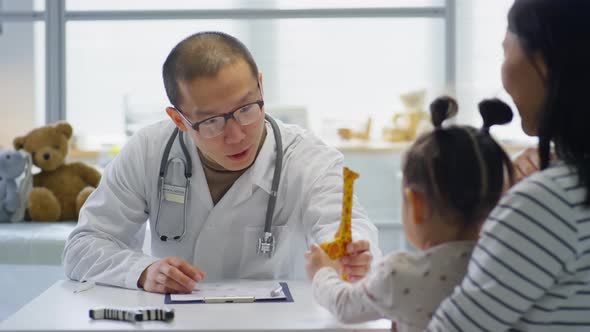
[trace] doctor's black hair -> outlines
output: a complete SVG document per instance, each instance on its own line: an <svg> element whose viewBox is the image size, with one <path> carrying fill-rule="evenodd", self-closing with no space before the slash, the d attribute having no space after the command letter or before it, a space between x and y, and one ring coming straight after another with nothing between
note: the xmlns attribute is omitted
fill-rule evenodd
<svg viewBox="0 0 590 332"><path fill-rule="evenodd" d="M542 169L548 168L550 157L550 146L553 141L558 158L573 166L577 171L580 185L586 188L585 206L590 208L590 140L587 135L590 131L590 107L588 101L588 81L590 77L590 47L588 43L590 39L590 0L516 0L508 13L508 30L516 35L523 50L534 66L536 57L541 57L546 65L545 84L546 96L541 113L537 134L539 138L538 149ZM543 76L540 69L536 70Z"/></svg>
<svg viewBox="0 0 590 332"><path fill-rule="evenodd" d="M179 105L181 101L181 95L178 83L184 81L191 81L200 77L213 77L224 67L240 59L244 60L247 63L254 78L258 81L258 68L250 52L244 44L236 38L226 33L214 31L206 31L196 33L186 38L177 44L171 51L167 57L163 65L163 79L166 92L169 100L175 107Z"/></svg>
<svg viewBox="0 0 590 332"><path fill-rule="evenodd" d="M430 106L431 118L435 129L418 137L405 155L402 166L403 174L403 186L422 193L433 213L441 215L447 220L456 220L466 226L477 224L484 220L499 200L506 180L512 183L514 178L512 164L508 156L498 143L489 135L489 128L494 125L510 122L512 118L512 112L509 106L496 99L482 101L478 106L485 125L479 130L469 126L452 126L443 128L442 124L444 120L455 115L458 110L457 102L452 98L444 96L436 99Z"/></svg>

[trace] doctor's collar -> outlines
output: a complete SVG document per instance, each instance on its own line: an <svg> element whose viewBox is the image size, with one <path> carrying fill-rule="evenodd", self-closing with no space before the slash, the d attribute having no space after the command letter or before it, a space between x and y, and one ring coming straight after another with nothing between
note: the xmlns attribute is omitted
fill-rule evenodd
<svg viewBox="0 0 590 332"><path fill-rule="evenodd" d="M272 182L276 157L275 153L276 145L275 139L273 134L268 135L269 129L272 133L272 128L267 128L271 126L269 122L265 120L265 133L268 133L261 140L261 146L259 151L250 170L251 179L253 186L256 186L262 189L269 194L271 193Z"/></svg>

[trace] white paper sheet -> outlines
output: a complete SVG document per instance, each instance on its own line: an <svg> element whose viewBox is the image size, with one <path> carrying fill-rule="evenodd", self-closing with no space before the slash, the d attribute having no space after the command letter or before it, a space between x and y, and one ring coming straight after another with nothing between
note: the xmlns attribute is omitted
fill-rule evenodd
<svg viewBox="0 0 590 332"><path fill-rule="evenodd" d="M253 297L258 300L263 299L286 299L285 293L281 292L274 296L270 292L282 286L278 282L274 281L263 282L257 281L247 282L241 281L239 282L200 283L195 286L195 288L191 294L171 294L171 301L196 301L203 300L207 297Z"/></svg>

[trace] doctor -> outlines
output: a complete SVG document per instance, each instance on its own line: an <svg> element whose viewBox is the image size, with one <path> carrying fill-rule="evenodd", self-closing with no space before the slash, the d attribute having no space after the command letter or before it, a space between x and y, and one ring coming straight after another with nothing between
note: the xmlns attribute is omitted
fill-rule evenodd
<svg viewBox="0 0 590 332"><path fill-rule="evenodd" d="M201 279L267 278L282 279L305 278L304 254L309 246L332 238L339 224L341 211L343 158L340 153L297 126L283 124L265 115L262 77L249 51L240 41L224 33L202 32L191 36L180 42L169 54L163 66L164 85L171 104L166 110L172 121L160 122L143 129L133 136L121 152L108 166L97 189L89 198L81 211L78 225L68 238L63 257L66 274L70 279L87 280L128 288L141 288L151 292L189 293ZM339 263L353 280L364 277L374 256L379 256L376 228L370 223L364 210L355 199L353 210L353 242L349 247L350 256ZM148 219L151 232L151 255L143 254L142 249Z"/></svg>

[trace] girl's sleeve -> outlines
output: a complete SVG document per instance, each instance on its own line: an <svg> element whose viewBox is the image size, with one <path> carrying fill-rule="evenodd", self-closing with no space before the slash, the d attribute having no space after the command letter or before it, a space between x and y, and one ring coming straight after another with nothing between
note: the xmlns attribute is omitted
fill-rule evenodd
<svg viewBox="0 0 590 332"><path fill-rule="evenodd" d="M396 305L394 297L395 289L395 263L386 259L379 263L378 267L363 279L356 283L350 283L342 280L337 271L330 267L320 269L314 277L312 286L316 301L331 312L339 321L346 323L355 323L384 318L394 319L396 312Z"/></svg>

